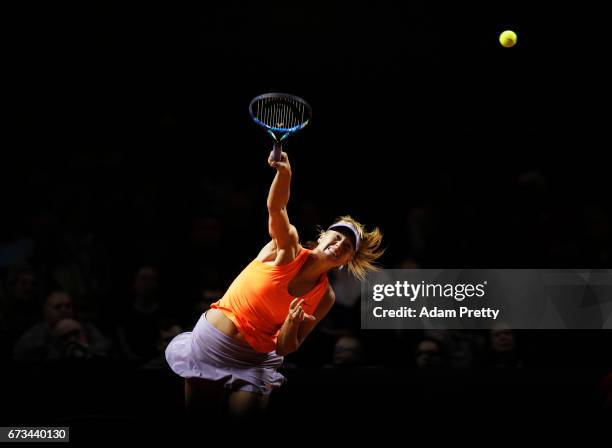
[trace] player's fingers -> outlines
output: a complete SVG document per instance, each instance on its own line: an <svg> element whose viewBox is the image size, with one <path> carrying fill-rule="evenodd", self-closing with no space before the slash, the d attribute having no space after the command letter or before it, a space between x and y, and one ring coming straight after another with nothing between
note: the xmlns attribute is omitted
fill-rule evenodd
<svg viewBox="0 0 612 448"><path fill-rule="evenodd" d="M300 309L298 308L291 313L291 320L296 320L301 321L302 319L302 317L300 313Z"/></svg>
<svg viewBox="0 0 612 448"><path fill-rule="evenodd" d="M289 309L292 310L295 308L296 304L300 299L298 298L294 298L290 304L290 305Z"/></svg>
<svg viewBox="0 0 612 448"><path fill-rule="evenodd" d="M288 168L288 166L286 163L278 162L274 162L270 163L270 166L278 170L278 169L283 168Z"/></svg>

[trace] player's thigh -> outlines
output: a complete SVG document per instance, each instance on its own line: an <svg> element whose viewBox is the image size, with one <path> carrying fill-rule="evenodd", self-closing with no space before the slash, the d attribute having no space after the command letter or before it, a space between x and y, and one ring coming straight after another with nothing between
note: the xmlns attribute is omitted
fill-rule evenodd
<svg viewBox="0 0 612 448"><path fill-rule="evenodd" d="M251 415L255 415L263 413L266 409L269 401L269 395L263 395L245 391L236 391L229 394L228 403L228 410L231 416L240 417Z"/></svg>

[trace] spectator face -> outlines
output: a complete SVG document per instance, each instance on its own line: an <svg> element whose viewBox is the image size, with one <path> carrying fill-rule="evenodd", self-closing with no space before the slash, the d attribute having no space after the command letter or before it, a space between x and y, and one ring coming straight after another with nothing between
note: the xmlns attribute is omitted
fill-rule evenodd
<svg viewBox="0 0 612 448"><path fill-rule="evenodd" d="M68 294L61 292L55 292L50 295L47 300L44 307L44 320L52 326L61 319L68 318L72 318L74 313L72 300Z"/></svg>
<svg viewBox="0 0 612 448"><path fill-rule="evenodd" d="M494 352L499 353L507 352L513 350L515 346L514 336L512 330L506 325L500 325L491 329L490 336L491 347Z"/></svg>
<svg viewBox="0 0 612 448"><path fill-rule="evenodd" d="M339 338L335 345L333 357L333 364L338 365L344 365L355 364L361 361L361 343L357 338L345 336Z"/></svg>
<svg viewBox="0 0 612 448"><path fill-rule="evenodd" d="M142 267L137 273L135 279L133 287L135 294L140 297L144 297L155 296L158 290L158 279L157 272L154 268L150 267Z"/></svg>
<svg viewBox="0 0 612 448"><path fill-rule="evenodd" d="M61 346L67 346L75 344L85 347L88 346L87 336L81 323L71 318L66 318L58 321L53 330L53 333Z"/></svg>
<svg viewBox="0 0 612 448"><path fill-rule="evenodd" d="M14 287L13 291L15 298L26 301L32 299L34 293L35 281L34 276L30 273L21 273L17 278Z"/></svg>
<svg viewBox="0 0 612 448"><path fill-rule="evenodd" d="M416 366L420 368L434 367L438 367L442 365L442 358L439 345L434 341L429 340L425 340L420 342L417 347L416 354Z"/></svg>

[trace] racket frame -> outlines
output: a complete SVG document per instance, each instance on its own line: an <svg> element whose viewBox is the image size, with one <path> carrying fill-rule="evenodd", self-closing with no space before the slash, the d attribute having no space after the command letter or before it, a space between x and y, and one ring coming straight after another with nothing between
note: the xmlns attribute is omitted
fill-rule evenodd
<svg viewBox="0 0 612 448"><path fill-rule="evenodd" d="M304 128L310 121L312 117L312 110L309 104L304 100L298 96L282 93L267 93L254 97L249 106L249 112L251 117L255 122L258 125L266 130L273 140L273 161L281 161L282 146L285 139L286 140L288 136ZM258 102L269 98L272 99L282 98L296 102L304 106L305 116L308 118L301 123L290 128L282 128L270 126L259 119L253 111L253 106Z"/></svg>

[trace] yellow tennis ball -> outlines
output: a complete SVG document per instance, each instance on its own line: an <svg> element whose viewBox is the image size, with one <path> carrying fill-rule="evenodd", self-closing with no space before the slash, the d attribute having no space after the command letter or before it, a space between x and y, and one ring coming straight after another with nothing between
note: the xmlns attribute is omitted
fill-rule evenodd
<svg viewBox="0 0 612 448"><path fill-rule="evenodd" d="M517 40L517 37L516 33L510 30L506 30L501 33L499 37L499 40L502 46L507 48L512 47L516 44Z"/></svg>

